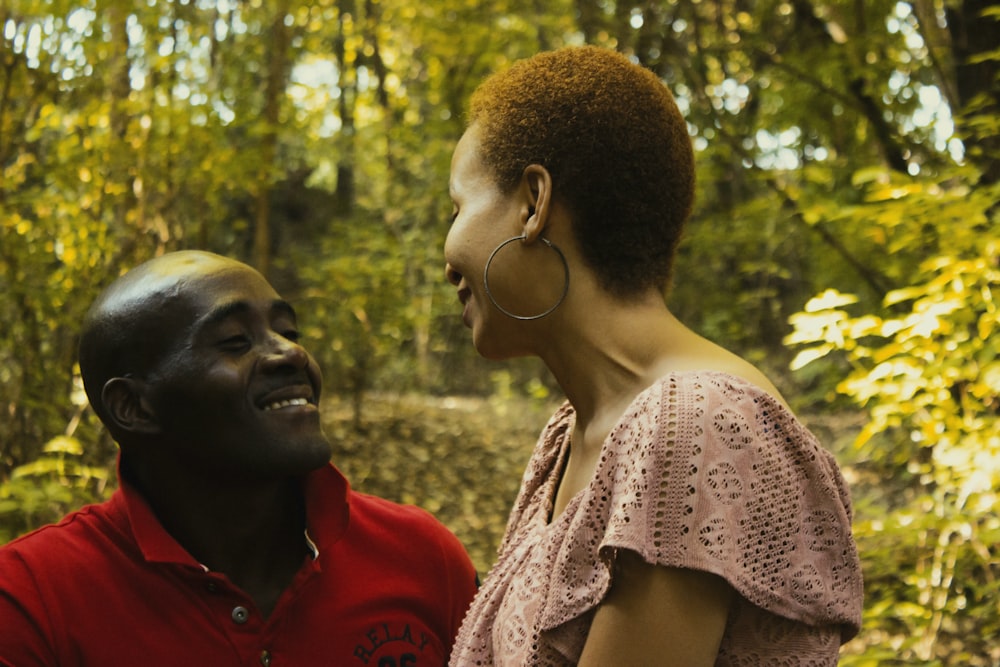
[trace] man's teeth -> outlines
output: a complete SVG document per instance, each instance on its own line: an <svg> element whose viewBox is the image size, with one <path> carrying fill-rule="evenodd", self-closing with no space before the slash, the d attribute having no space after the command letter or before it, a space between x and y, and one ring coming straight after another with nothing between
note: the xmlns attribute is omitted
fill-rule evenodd
<svg viewBox="0 0 1000 667"><path fill-rule="evenodd" d="M274 402L264 407L265 412L291 406L303 406L308 404L308 401L304 398L294 398L296 399L291 399Z"/></svg>

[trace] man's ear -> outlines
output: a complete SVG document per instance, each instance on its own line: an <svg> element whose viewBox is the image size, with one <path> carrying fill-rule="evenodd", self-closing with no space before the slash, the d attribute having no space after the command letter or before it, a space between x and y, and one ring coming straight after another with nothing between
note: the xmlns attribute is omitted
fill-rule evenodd
<svg viewBox="0 0 1000 667"><path fill-rule="evenodd" d="M101 398L108 415L118 429L130 433L151 435L160 432L160 427L154 413L145 396L145 382L129 377L114 377L107 381L102 390Z"/></svg>
<svg viewBox="0 0 1000 667"><path fill-rule="evenodd" d="M525 243L531 244L539 237L548 225L552 202L552 181L551 174L544 166L537 164L532 164L526 167L522 175L521 184L526 203L526 218L524 224Z"/></svg>

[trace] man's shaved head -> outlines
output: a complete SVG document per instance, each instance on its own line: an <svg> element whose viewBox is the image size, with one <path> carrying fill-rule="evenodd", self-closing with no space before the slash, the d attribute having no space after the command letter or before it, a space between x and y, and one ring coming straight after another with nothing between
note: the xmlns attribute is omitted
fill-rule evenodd
<svg viewBox="0 0 1000 667"><path fill-rule="evenodd" d="M142 374L152 368L173 343L171 334L177 331L170 324L171 315L177 312L167 307L184 297L186 285L210 272L229 267L246 269L245 265L225 257L204 251L178 251L147 261L118 278L98 296L84 318L79 349L80 368L85 390L95 411L106 425L111 426L102 398L103 387L110 378Z"/></svg>

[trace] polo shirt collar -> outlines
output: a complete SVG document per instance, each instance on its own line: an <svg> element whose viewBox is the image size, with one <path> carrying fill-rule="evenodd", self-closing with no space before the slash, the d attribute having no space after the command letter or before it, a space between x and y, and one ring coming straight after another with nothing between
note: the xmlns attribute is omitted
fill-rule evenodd
<svg viewBox="0 0 1000 667"><path fill-rule="evenodd" d="M312 472L305 479L306 527L306 537L316 558L325 549L329 548L343 537L349 525L349 503L350 489L349 482L335 466L330 464Z"/></svg>
<svg viewBox="0 0 1000 667"><path fill-rule="evenodd" d="M346 532L349 521L349 507L348 498L350 491L349 482L331 463L308 474L304 481L307 526L305 538L314 558L338 541ZM146 561L172 563L204 569L164 528L143 496L123 474L123 460L119 452L117 467L119 504L123 507L136 542Z"/></svg>

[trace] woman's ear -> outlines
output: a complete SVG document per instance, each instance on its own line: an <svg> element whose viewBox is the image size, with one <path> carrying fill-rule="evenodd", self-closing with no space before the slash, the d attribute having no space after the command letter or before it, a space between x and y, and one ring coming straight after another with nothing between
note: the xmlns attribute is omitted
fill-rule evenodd
<svg viewBox="0 0 1000 667"><path fill-rule="evenodd" d="M529 244L533 242L541 235L548 223L551 211L552 195L552 176L544 166L537 164L530 164L523 172L521 185L527 204L524 228L525 243Z"/></svg>
<svg viewBox="0 0 1000 667"><path fill-rule="evenodd" d="M108 380L102 389L101 398L108 416L117 428L127 433L150 435L161 432L154 413L145 396L145 383L132 377L115 377Z"/></svg>

